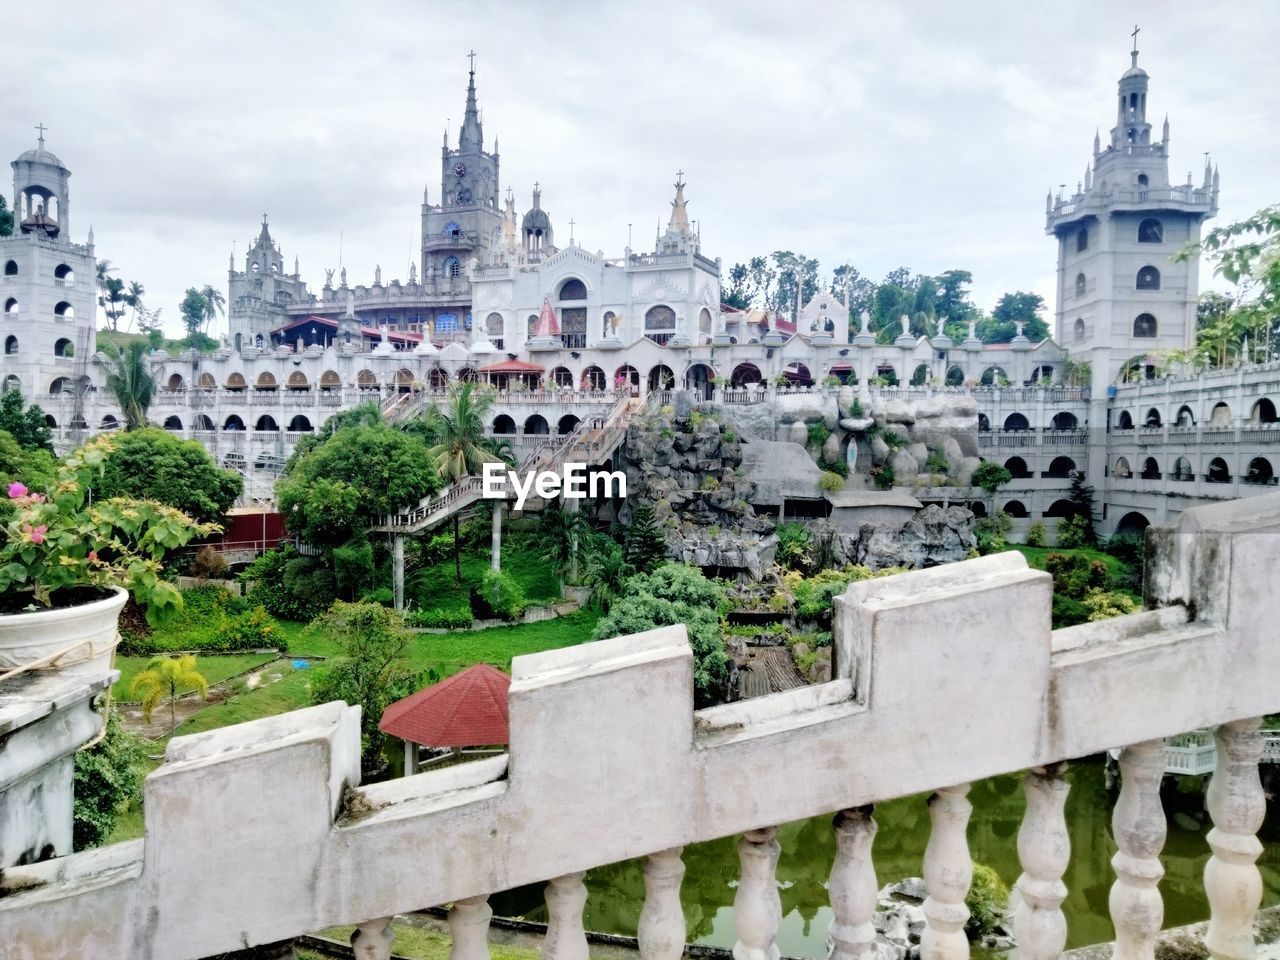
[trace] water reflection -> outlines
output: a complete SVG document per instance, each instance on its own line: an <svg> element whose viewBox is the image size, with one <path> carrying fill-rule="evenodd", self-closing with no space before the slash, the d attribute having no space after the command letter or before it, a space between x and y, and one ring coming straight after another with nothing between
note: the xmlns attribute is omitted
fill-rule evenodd
<svg viewBox="0 0 1280 960"><path fill-rule="evenodd" d="M1067 803L1067 821L1073 852L1065 879L1069 892L1064 908L1068 923L1068 948L1112 939L1107 903L1113 877L1109 860L1116 850L1110 828L1112 798L1105 790L1103 762L1094 759L1072 765L1067 775L1072 786ZM781 826L777 835L782 848L778 874L784 918L777 941L784 956L825 958L826 933L831 917L825 885L835 853L831 817L820 817ZM1166 927L1208 919L1201 874L1209 853L1205 838L1209 826L1198 794L1172 790L1166 800L1170 829L1162 858L1167 872L1162 885ZM736 938L731 908L738 875L736 836L687 847L683 855L687 870L681 893L690 941L731 948ZM1020 776L1002 776L975 783L969 795L974 809L968 832L973 859L991 865L1010 887L1019 875L1015 838L1025 809ZM896 800L876 806L879 829L874 848L877 875L881 884L920 873L930 825L924 796ZM634 936L645 894L640 860L593 868L584 879L589 892L584 918L587 929ZM1273 805L1261 835L1266 849L1260 862L1264 883L1264 906L1280 902L1280 813ZM541 884L497 894L491 900L495 913L546 922Z"/></svg>

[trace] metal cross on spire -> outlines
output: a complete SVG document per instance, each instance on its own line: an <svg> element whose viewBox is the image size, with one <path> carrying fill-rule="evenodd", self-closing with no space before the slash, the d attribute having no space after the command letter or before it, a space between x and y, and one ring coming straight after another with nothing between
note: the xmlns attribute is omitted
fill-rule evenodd
<svg viewBox="0 0 1280 960"><path fill-rule="evenodd" d="M571 218L569 222L571 232L570 235L570 244L572 247L574 240L574 232L575 220Z"/></svg>
<svg viewBox="0 0 1280 960"><path fill-rule="evenodd" d="M474 50L471 50L468 55L469 63L469 69L471 73L474 73L474 62L476 55Z"/></svg>
<svg viewBox="0 0 1280 960"><path fill-rule="evenodd" d="M37 124L35 128L38 132L38 143L40 148L43 148L44 144L44 133L47 129L42 122Z"/></svg>
<svg viewBox="0 0 1280 960"><path fill-rule="evenodd" d="M1137 37L1140 31L1140 28L1136 23L1131 35L1133 39L1133 48L1131 52L1135 54L1137 53Z"/></svg>

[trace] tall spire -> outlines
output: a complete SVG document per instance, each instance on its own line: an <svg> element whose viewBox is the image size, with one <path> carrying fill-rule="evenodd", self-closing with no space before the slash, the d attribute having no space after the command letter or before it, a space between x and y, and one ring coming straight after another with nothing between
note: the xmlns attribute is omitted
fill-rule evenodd
<svg viewBox="0 0 1280 960"><path fill-rule="evenodd" d="M483 134L478 112L475 85L475 71L474 66L475 54L472 50L468 55L470 63L469 78L464 118L460 129L459 140L459 149L464 150L470 147L478 150L482 148Z"/></svg>
<svg viewBox="0 0 1280 960"><path fill-rule="evenodd" d="M668 234L677 234L683 237L691 236L691 229L687 214L687 202L683 194L685 184L682 179L683 170L677 172L675 185L676 193L675 199L671 203L672 211L667 230Z"/></svg>

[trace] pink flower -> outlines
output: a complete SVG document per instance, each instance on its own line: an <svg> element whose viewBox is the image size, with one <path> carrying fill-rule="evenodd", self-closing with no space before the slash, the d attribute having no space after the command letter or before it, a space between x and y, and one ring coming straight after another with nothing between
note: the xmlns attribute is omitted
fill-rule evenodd
<svg viewBox="0 0 1280 960"><path fill-rule="evenodd" d="M19 482L15 481L10 484L8 488L8 496L12 499L16 499L27 495L29 491L26 486Z"/></svg>
<svg viewBox="0 0 1280 960"><path fill-rule="evenodd" d="M23 524L23 532L33 544L41 544L47 531L47 525L40 525L34 528L27 524Z"/></svg>
<svg viewBox="0 0 1280 960"><path fill-rule="evenodd" d="M96 551L97 550L91 550L88 554L88 560L95 563L99 560Z"/></svg>

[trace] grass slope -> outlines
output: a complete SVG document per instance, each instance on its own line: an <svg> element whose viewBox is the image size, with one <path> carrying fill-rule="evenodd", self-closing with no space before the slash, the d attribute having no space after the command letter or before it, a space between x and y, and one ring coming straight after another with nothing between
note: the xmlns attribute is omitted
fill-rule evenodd
<svg viewBox="0 0 1280 960"><path fill-rule="evenodd" d="M210 686L251 670L277 658L277 653L259 654L198 655L196 665L198 671L204 675ZM122 674L111 691L116 701L133 703L140 702L140 697L130 691L130 686L137 674L144 670L153 658L149 656L116 656L115 667Z"/></svg>

